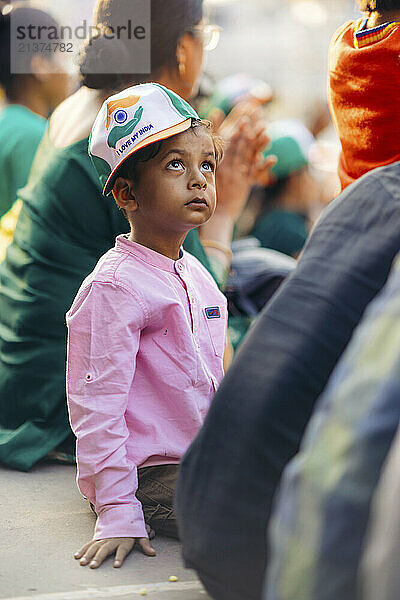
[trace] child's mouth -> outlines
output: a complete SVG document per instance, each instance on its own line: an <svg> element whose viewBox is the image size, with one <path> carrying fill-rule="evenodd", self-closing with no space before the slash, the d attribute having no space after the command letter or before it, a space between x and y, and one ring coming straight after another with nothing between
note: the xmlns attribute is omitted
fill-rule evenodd
<svg viewBox="0 0 400 600"><path fill-rule="evenodd" d="M185 204L187 206L208 206L207 201L203 198L194 198L194 199L190 201Z"/></svg>

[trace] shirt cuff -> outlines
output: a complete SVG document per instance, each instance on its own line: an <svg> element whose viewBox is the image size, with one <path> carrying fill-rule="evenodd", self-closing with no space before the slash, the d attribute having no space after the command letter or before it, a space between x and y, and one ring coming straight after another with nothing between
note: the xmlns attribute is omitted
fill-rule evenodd
<svg viewBox="0 0 400 600"><path fill-rule="evenodd" d="M93 540L99 540L107 538L122 537L148 537L146 530L143 512L140 504L136 505L126 505L112 506L102 509L97 520Z"/></svg>

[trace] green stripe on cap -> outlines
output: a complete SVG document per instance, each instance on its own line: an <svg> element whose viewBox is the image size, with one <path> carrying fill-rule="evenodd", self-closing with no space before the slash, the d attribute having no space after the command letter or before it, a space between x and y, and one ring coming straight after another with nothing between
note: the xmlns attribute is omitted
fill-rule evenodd
<svg viewBox="0 0 400 600"><path fill-rule="evenodd" d="M200 118L196 111L184 100L179 96L170 90L161 85L156 83L154 85L160 88L169 98L173 106L182 117L186 119L191 118L199 120Z"/></svg>
<svg viewBox="0 0 400 600"><path fill-rule="evenodd" d="M96 170L97 171L102 188L104 187L112 171L111 167L105 160L100 157L93 155L89 153L89 155Z"/></svg>

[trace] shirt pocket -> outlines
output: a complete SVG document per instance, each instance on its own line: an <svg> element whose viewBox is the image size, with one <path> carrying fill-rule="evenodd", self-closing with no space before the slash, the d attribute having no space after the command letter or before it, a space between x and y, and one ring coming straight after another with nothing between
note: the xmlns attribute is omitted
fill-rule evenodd
<svg viewBox="0 0 400 600"><path fill-rule="evenodd" d="M219 357L223 357L225 348L226 336L226 316L224 307L218 306L214 306L203 309L203 319L205 320L215 355Z"/></svg>
<svg viewBox="0 0 400 600"><path fill-rule="evenodd" d="M189 383L192 385L197 381L198 365L198 358L195 346L190 332L184 331L178 326L172 326L159 333L151 336L154 351L153 360L157 362L162 376L168 379L171 372L175 372L174 380L177 380L178 374L182 387Z"/></svg>

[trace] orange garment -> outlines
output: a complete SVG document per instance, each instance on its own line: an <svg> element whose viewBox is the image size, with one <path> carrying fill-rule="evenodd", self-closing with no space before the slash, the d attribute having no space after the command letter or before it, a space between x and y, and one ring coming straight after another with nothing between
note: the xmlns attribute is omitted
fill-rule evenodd
<svg viewBox="0 0 400 600"><path fill-rule="evenodd" d="M331 43L329 58L329 87L328 94L331 114L342 145L338 170L342 189L364 174L373 169L400 160L400 23L392 23L366 30L366 19L355 22L347 23L338 30Z"/></svg>

